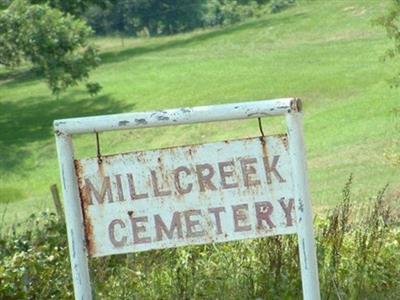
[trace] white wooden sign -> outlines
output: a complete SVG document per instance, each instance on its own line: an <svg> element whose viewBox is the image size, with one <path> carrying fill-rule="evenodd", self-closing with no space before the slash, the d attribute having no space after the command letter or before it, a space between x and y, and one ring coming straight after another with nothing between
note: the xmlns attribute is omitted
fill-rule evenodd
<svg viewBox="0 0 400 300"><path fill-rule="evenodd" d="M179 109L142 113L135 113L60 120L54 122L64 196L70 254L76 299L92 299L88 266L88 256L93 257L165 248L263 237L280 234L297 234L299 238L299 254L301 266L303 293L305 299L319 299L319 287L311 208L306 171L302 127L301 101L297 99L289 98L275 100ZM285 134L162 149L127 153L74 160L72 138L73 134L204 122L264 117L285 114L288 130Z"/></svg>
<svg viewBox="0 0 400 300"><path fill-rule="evenodd" d="M196 244L254 238L279 234L296 233L293 184L290 171L291 167L286 136L271 136L267 137L222 142L210 144L122 154L103 157L100 163L97 158L85 159L76 162L81 198L84 209L84 219L89 252L92 256L98 256Z"/></svg>

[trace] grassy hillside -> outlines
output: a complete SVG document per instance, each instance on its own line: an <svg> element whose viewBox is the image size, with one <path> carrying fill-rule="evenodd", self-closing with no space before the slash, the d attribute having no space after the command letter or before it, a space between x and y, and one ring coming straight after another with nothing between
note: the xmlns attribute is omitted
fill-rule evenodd
<svg viewBox="0 0 400 300"><path fill-rule="evenodd" d="M390 89L386 81L399 68L392 61L383 63L379 59L389 45L381 29L372 26L371 19L382 14L389 1L364 0L318 1L301 1L299 5L281 13L226 28L200 31L171 37L144 39L125 39L123 45L119 39L106 38L96 40L103 53L103 64L93 74L93 79L99 81L104 87L101 95L92 98L85 94L82 87L75 88L55 99L41 80L24 69L10 72L0 68L0 214L6 209L5 219L8 223L24 217L32 212L52 206L48 185L59 181L55 146L51 126L54 119L71 117L231 102L291 96L301 97L305 104L305 129L313 202L319 209L331 205L340 198L340 190L350 173L354 173L354 190L362 201L366 195L372 195L385 184L390 183L391 194L399 190L400 169L385 159L385 153L396 151L400 123L399 110L399 89ZM254 120L100 134L103 154L239 137L259 134L257 124ZM95 135L77 136L76 145L78 157L95 155ZM264 120L264 131L269 134L284 130L282 118Z"/></svg>

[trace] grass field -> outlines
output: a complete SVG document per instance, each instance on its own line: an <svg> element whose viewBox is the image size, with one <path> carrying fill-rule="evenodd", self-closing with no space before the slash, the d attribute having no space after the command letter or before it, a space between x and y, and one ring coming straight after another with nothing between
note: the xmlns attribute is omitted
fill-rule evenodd
<svg viewBox="0 0 400 300"><path fill-rule="evenodd" d="M329 206L340 198L340 190L350 173L354 173L354 190L361 202L389 182L389 193L400 193L400 168L384 157L399 151L399 130L400 126L399 89L391 89L386 81L400 68L393 61L383 62L379 59L390 45L382 29L373 26L371 21L382 13L390 1L364 0L333 0L302 1L296 6L286 11L230 27L199 31L170 37L139 39L125 39L123 43L117 38L100 38L95 40L102 52L103 63L91 76L105 87L98 97L89 97L82 87L71 89L57 99L51 95L44 82L25 69L13 71L0 70L0 221L4 211L4 222L10 224L32 213L52 206L49 185L59 182L58 169L52 126L53 119L81 116L148 110L294 96L302 98L305 105L305 129L313 203L319 210ZM102 153L109 153L258 135L257 122L252 120L100 134ZM77 157L95 156L95 135L84 135L76 138ZM283 119L263 119L264 131L268 134L284 131Z"/></svg>

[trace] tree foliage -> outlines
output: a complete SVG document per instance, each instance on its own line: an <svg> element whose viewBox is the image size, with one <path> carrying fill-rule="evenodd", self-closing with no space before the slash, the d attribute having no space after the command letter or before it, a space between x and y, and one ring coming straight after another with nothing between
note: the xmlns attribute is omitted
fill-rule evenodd
<svg viewBox="0 0 400 300"><path fill-rule="evenodd" d="M260 11L260 7L264 7L264 5L270 3L270 0L163 0L117 0L105 6L106 8L96 5L92 5L85 14L89 24L99 34L107 34L116 32L128 35L144 34L151 35L161 35L172 34L192 30L196 28L232 24L240 21L246 18L256 16Z"/></svg>
<svg viewBox="0 0 400 300"><path fill-rule="evenodd" d="M0 64L10 67L15 67L26 61L31 63L36 70L46 78L49 87L54 94L58 94L67 88L76 85L81 81L88 81L89 72L99 64L99 57L97 51L88 41L93 31L82 21L69 14L64 14L60 10L52 8L45 4L40 5L36 4L31 5L25 1L14 1L8 8L0 12L0 27L2 31L0 35ZM96 92L101 88L97 83L87 83L87 87L91 93Z"/></svg>
<svg viewBox="0 0 400 300"><path fill-rule="evenodd" d="M110 4L116 1L112 0L67 0L69 1L61 0L30 0L30 4L48 4L50 7L58 9L62 11L73 15L78 16L82 15L91 5L96 5L102 8L105 8L107 4Z"/></svg>
<svg viewBox="0 0 400 300"><path fill-rule="evenodd" d="M109 3L105 9L97 5L91 6L86 15L89 23L96 32L103 34L113 32L117 32L127 34L135 34L143 30L147 31L150 35L163 34L170 34L190 30L199 26L202 16L206 0L117 0L114 4Z"/></svg>
<svg viewBox="0 0 400 300"><path fill-rule="evenodd" d="M400 0L392 0L392 4L386 14L378 18L375 22L379 25L383 26L385 28L388 38L393 41L393 46L389 49L388 49L386 53L385 58L394 58L400 56ZM400 85L400 71L391 81L391 85L397 87Z"/></svg>

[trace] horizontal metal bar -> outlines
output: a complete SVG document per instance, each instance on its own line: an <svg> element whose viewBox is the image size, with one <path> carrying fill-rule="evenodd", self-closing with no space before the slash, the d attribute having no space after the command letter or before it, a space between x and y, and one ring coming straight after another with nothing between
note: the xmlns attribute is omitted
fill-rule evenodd
<svg viewBox="0 0 400 300"><path fill-rule="evenodd" d="M191 108L184 108L172 109L149 112L138 112L77 118L64 119L54 121L54 129L56 134L78 134L127 129L157 127L164 126L207 122L233 120L253 118L280 115L292 112L299 112L301 109L301 103L300 99L294 98L281 98L283 99L265 100L228 104L204 106L200 106Z"/></svg>

